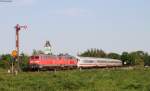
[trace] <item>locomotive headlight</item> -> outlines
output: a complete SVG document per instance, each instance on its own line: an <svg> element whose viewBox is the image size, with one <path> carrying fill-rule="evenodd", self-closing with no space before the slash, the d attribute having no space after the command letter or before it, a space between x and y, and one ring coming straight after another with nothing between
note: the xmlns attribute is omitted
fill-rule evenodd
<svg viewBox="0 0 150 91"><path fill-rule="evenodd" d="M40 65L39 68L43 68L44 67Z"/></svg>

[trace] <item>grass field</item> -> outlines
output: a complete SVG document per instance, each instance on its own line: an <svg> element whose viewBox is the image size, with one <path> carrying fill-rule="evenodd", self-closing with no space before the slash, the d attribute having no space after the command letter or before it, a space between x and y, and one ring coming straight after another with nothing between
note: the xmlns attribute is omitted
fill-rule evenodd
<svg viewBox="0 0 150 91"><path fill-rule="evenodd" d="M91 69L79 71L80 70L69 70L53 72L23 72L19 74L16 76L14 76L11 74L6 73L5 71L1 69L0 72L0 91L150 91L150 69L148 68L146 69L143 68L139 69L132 69L128 70L122 69L114 69L116 70L110 69Z"/></svg>

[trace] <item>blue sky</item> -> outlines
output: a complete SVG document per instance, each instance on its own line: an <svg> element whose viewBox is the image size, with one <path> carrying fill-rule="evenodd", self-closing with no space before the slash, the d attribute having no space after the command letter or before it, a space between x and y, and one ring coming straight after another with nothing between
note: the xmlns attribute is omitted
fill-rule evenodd
<svg viewBox="0 0 150 91"><path fill-rule="evenodd" d="M150 1L148 0L12 0L12 2L0 2L0 39L1 43L0 48L0 53L10 53L15 47L15 31L14 27L17 23L21 25L27 25L29 29L20 31L20 50L30 55L33 49L43 49L44 44L46 40L50 41L53 48L53 52L57 54L58 53L69 53L75 55L86 50L90 48L97 48L102 49L107 52L114 52L121 53L122 51L126 51L130 52L131 51L142 50L150 53Z"/></svg>

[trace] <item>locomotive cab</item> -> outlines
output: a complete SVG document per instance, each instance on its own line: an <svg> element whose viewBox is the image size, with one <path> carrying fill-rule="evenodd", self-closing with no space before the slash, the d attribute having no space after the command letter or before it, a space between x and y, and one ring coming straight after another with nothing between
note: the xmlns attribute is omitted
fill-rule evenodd
<svg viewBox="0 0 150 91"><path fill-rule="evenodd" d="M40 61L40 56L31 56L29 62L29 68L33 69L37 69L39 67Z"/></svg>
<svg viewBox="0 0 150 91"><path fill-rule="evenodd" d="M30 59L30 64L35 64L33 63L38 64L39 63L40 57L38 56L31 56Z"/></svg>

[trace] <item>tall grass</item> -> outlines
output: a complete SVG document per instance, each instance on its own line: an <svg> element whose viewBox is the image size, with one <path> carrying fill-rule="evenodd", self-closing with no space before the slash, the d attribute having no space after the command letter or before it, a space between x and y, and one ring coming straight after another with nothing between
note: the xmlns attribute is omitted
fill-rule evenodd
<svg viewBox="0 0 150 91"><path fill-rule="evenodd" d="M112 70L114 69L91 69L79 71L80 70L71 70L52 72L23 72L17 75L17 76L10 74L6 73L5 70L1 70L0 68L0 91L150 91L150 69L140 69L124 70L118 69Z"/></svg>

